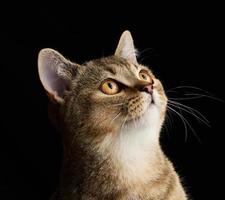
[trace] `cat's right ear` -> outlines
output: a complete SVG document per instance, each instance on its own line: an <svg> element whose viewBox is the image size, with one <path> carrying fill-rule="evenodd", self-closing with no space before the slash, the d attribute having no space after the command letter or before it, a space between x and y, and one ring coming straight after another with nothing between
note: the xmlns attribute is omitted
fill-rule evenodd
<svg viewBox="0 0 225 200"><path fill-rule="evenodd" d="M75 73L76 69L78 65L75 64L66 59L58 52L52 49L46 48L47 49L43 49L39 52L38 59L38 70L40 79L48 95L53 102L61 103L65 102L63 98L66 91L70 90L71 82L72 78Z"/></svg>
<svg viewBox="0 0 225 200"><path fill-rule="evenodd" d="M132 62L133 63L137 64L137 60L136 55L137 52L134 46L133 39L131 34L130 31L127 30L123 32L121 36L117 47L115 52L115 56L117 56L123 58Z"/></svg>

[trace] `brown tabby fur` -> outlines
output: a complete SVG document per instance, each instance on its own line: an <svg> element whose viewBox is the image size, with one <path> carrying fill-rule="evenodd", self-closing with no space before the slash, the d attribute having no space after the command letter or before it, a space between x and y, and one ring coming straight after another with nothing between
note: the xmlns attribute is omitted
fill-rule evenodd
<svg viewBox="0 0 225 200"><path fill-rule="evenodd" d="M64 155L63 166L59 186L57 191L52 199L55 200L167 200L183 200L187 199L178 177L171 163L162 152L159 142L159 133L165 117L167 98L161 83L152 73L148 68L130 60L116 55L90 61L81 65L76 64L66 60L53 50L45 49L43 54L53 60L52 64L59 66L63 69L60 73L56 70L58 76L69 83L66 89L63 93L55 93L48 89L46 89L51 98L49 99L55 99L51 106L50 115L53 120L63 134ZM149 119L153 118L156 125L152 125L152 129L154 129L149 137L151 141L145 143L145 128L143 132L143 136L139 136L139 130L141 135L142 126L146 108L146 102L149 102L150 95L140 91L139 89L148 84L138 78L138 72L142 69L146 70L154 81L152 113L158 113L158 117L151 116L150 110ZM101 82L109 78L116 80L121 84L121 92L114 95L107 95L102 93L99 89ZM138 144L139 139L143 145ZM138 138L133 140L131 137ZM151 125L148 130L151 131ZM42 80L42 73L40 77Z"/></svg>

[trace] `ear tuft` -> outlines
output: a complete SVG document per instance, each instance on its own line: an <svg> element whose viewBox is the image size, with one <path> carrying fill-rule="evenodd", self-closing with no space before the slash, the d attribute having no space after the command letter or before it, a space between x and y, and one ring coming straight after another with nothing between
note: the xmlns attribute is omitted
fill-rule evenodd
<svg viewBox="0 0 225 200"><path fill-rule="evenodd" d="M115 53L116 56L121 57L130 61L133 63L137 63L136 55L136 51L134 47L133 40L130 31L127 30L123 32L121 36L116 50Z"/></svg>
<svg viewBox="0 0 225 200"><path fill-rule="evenodd" d="M38 59L38 70L40 79L45 89L50 97L51 97L50 100L53 99L61 104L64 100L63 99L64 92L69 89L71 82L72 75L71 72L72 72L71 68L76 66L62 56L61 54L56 51L52 49L46 48L47 49L43 49L39 52Z"/></svg>

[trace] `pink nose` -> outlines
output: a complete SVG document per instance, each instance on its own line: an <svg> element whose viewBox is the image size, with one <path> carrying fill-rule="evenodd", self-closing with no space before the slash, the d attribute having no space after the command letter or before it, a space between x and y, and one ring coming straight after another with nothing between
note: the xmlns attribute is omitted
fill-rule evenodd
<svg viewBox="0 0 225 200"><path fill-rule="evenodd" d="M147 85L141 88L140 91L146 92L147 93L152 94L153 90L153 86L154 85L151 84Z"/></svg>

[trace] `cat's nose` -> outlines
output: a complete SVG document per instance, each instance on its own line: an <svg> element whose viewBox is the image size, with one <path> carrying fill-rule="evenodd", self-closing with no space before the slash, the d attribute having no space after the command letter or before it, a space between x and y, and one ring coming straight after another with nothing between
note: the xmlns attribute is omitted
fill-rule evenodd
<svg viewBox="0 0 225 200"><path fill-rule="evenodd" d="M153 84L152 83L147 85L146 85L140 88L140 90L141 92L145 92L149 94L152 94L153 92Z"/></svg>

